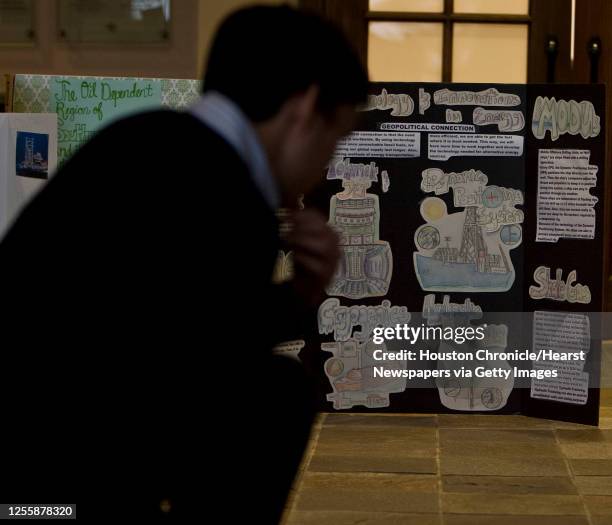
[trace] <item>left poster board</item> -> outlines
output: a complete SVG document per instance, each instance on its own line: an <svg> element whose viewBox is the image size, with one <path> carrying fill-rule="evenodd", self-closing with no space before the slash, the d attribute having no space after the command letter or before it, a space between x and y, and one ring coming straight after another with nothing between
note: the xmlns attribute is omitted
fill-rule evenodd
<svg viewBox="0 0 612 525"><path fill-rule="evenodd" d="M30 114L0 113L0 236L3 235L19 212L53 174L57 165L57 116L53 114Z"/></svg>
<svg viewBox="0 0 612 525"><path fill-rule="evenodd" d="M95 133L115 120L142 111L163 108L180 110L187 107L197 99L201 84L200 80L123 77L98 77L18 74L11 77L11 95L7 110L19 113L56 113L58 117L58 160L60 164L66 160Z"/></svg>

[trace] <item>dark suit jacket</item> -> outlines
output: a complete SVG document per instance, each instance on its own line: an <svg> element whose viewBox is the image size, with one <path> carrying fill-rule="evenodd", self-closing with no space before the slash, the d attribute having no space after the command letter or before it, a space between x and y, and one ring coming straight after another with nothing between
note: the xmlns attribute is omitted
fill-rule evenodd
<svg viewBox="0 0 612 525"><path fill-rule="evenodd" d="M274 470L274 442L287 445L285 464L298 462L310 411L302 377L294 365L273 363L269 349L306 310L294 309L290 292L271 285L270 278L279 246L276 218L253 184L244 163L227 143L191 115L162 111L131 117L103 130L68 161L19 218L0 246L5 324L1 405L3 416L2 502L76 502L79 517L121 514L157 517L161 500L168 499L174 516L205 517L210 510L210 499L222 507L227 496L228 523L249 505L278 506L287 487L261 484L266 469ZM300 426L300 439L282 434L291 424Z"/></svg>

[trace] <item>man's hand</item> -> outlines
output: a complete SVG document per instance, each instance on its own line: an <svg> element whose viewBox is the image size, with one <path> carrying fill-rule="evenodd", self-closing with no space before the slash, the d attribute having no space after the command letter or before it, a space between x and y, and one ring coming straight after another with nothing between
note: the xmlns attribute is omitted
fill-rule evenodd
<svg viewBox="0 0 612 525"><path fill-rule="evenodd" d="M292 218L293 227L286 240L289 247L293 252L294 268L294 286L299 295L308 303L314 306L323 299L325 289L334 274L341 255L338 245L339 239L337 233L328 225L324 216L318 211L311 209L295 212Z"/></svg>

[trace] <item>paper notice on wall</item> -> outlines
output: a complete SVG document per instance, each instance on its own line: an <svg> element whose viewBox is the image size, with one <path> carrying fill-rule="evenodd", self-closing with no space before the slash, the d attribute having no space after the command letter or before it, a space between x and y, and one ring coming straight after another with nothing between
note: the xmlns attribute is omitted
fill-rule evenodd
<svg viewBox="0 0 612 525"><path fill-rule="evenodd" d="M445 161L455 156L485 156L518 157L523 154L524 137L515 135L459 134L430 134L428 138L428 158L431 160Z"/></svg>
<svg viewBox="0 0 612 525"><path fill-rule="evenodd" d="M353 133L343 140L338 143L335 155L337 157L406 158L415 158L420 156L420 133L390 132L372 132L360 131Z"/></svg>
<svg viewBox="0 0 612 525"><path fill-rule="evenodd" d="M107 125L117 118L124 117L137 112L155 108L161 105L161 81L153 79L118 79L95 77L58 77L50 79L50 111L58 114L58 155L60 163L66 160L84 143L88 140L102 127Z"/></svg>
<svg viewBox="0 0 612 525"><path fill-rule="evenodd" d="M553 350L558 353L577 354L582 352L586 359L590 346L590 324L588 316L576 313L535 311L533 325L533 351L546 350ZM533 370L550 370L558 372L556 378L532 379L531 394L532 398L582 405L586 404L588 397L589 374L583 371L585 363L585 358L575 360L537 360L533 362Z"/></svg>
<svg viewBox="0 0 612 525"><path fill-rule="evenodd" d="M557 242L559 238L594 239L596 214L594 208L598 199L590 194L590 189L596 186L598 167L589 164L590 150L556 149L540 149L538 157L537 235L536 242Z"/></svg>

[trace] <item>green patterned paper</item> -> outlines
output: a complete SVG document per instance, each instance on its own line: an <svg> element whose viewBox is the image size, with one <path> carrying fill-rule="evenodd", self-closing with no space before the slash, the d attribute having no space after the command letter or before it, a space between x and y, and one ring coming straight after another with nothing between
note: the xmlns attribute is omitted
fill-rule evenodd
<svg viewBox="0 0 612 525"><path fill-rule="evenodd" d="M15 75L12 112L35 113L56 113L63 110L67 116L73 118L59 119L58 128L58 161L63 162L96 130L117 118L136 111L157 107L165 107L179 110L187 107L199 97L201 82L197 80L181 79L158 79L107 77L89 77L38 75ZM111 94L113 90L127 95L119 100ZM72 93L68 95L59 88L68 84ZM106 109L95 110L101 101ZM70 108L65 105L58 107L58 94L60 103L69 104ZM142 97L128 95L141 92ZM98 100L93 104L95 97L108 100ZM152 96L145 96L148 92ZM131 91L135 86L136 91Z"/></svg>

